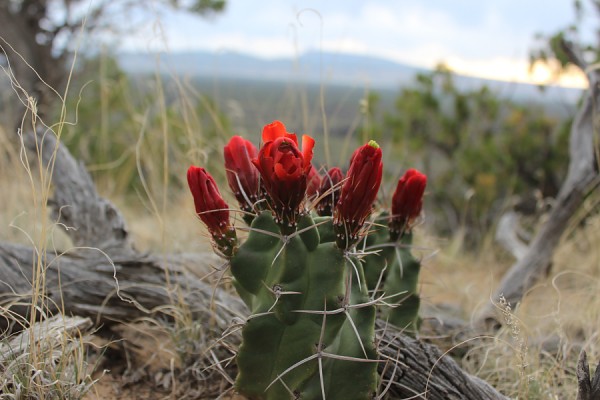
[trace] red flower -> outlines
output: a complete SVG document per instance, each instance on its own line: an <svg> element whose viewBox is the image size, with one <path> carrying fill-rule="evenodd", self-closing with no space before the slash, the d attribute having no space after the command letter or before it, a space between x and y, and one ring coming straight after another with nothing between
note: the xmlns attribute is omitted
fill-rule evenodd
<svg viewBox="0 0 600 400"><path fill-rule="evenodd" d="M424 193L428 177L415 169L409 169L399 180L392 199L392 215L390 219L390 231L393 241L402 236L405 231L411 228L411 224L420 214L422 209Z"/></svg>
<svg viewBox="0 0 600 400"><path fill-rule="evenodd" d="M239 136L234 136L224 148L224 155L226 171L228 183L239 204L241 209L245 211L252 211L259 198L259 172L253 164L251 160L257 156L257 149L251 142Z"/></svg>
<svg viewBox="0 0 600 400"><path fill-rule="evenodd" d="M352 246L359 238L361 230L365 221L371 213L373 204L376 198L382 178L382 152L379 145L373 139L355 151L351 159L351 163L341 190L340 198L336 205L334 212L334 228L336 232L336 243L339 248L346 249Z"/></svg>
<svg viewBox="0 0 600 400"><path fill-rule="evenodd" d="M195 208L197 214L207 227L213 238L217 249L227 256L232 256L236 241L236 233L234 228L230 225L228 206L221 196L215 181L205 169L191 165L187 173L188 184L194 199Z"/></svg>
<svg viewBox="0 0 600 400"><path fill-rule="evenodd" d="M316 206L317 214L321 216L332 216L334 206L338 201L340 196L341 186L339 183L344 179L341 169L337 167L332 167L322 179L320 188L318 193L322 196Z"/></svg>
<svg viewBox="0 0 600 400"><path fill-rule="evenodd" d="M307 180L311 167L311 162L313 154L314 141L310 136L302 135L302 152L298 148L298 142L295 134L287 132L285 126L280 121L276 121L264 127L262 138L264 143L260 150L257 158L252 160L262 176L262 183L270 198L270 203L278 222L288 230L293 231L300 206L305 196L307 185Z"/></svg>
<svg viewBox="0 0 600 400"><path fill-rule="evenodd" d="M310 199L318 195L321 182L321 177L319 173L315 167L311 166L307 179L306 197Z"/></svg>

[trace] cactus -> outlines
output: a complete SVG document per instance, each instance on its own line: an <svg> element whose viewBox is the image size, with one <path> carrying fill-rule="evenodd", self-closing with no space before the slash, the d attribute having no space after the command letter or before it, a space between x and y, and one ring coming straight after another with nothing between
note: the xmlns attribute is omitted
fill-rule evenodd
<svg viewBox="0 0 600 400"><path fill-rule="evenodd" d="M347 307L368 302L366 287L358 284L359 279L364 282L364 276L357 277L350 262L333 242L321 241L319 232L332 228L331 218L317 228L310 216L302 216L298 222L298 234L283 237L271 213L265 211L254 220L247 240L231 259L231 271L235 279L236 288L241 290L252 313L242 331L243 340L237 356L239 372L236 382L236 389L252 398L279 399L290 398L292 393L302 393L302 399L320 399L324 390L327 399L348 399L338 388L350 376L356 377L351 388L356 398L369 398L376 389L376 363L358 360L377 360L374 345L374 305L355 309ZM321 353L354 358L355 362L325 357L318 357ZM362 274L362 267L355 259L359 274Z"/></svg>
<svg viewBox="0 0 600 400"><path fill-rule="evenodd" d="M420 304L420 299L417 288L420 269L420 262L411 254L412 238L412 228L422 209L422 199L426 184L426 176L414 169L409 169L399 180L392 199L391 215L386 212L381 212L378 221L388 221L387 226L377 226L374 233L365 238L365 247L369 253L376 251L376 253L365 256L365 265L367 284L370 291L375 291L374 296L384 296L386 302L392 306L382 309L382 317L395 326L406 331L416 331L418 327L418 312Z"/></svg>
<svg viewBox="0 0 600 400"><path fill-rule="evenodd" d="M235 384L236 390L252 399L369 399L376 395L378 382L377 367L379 361L375 341L376 302L370 298L369 289L373 290L372 272L388 263L388 271L381 290L387 293L399 291L415 293L419 264L405 248L394 243L410 244L411 233L404 234L412 219L403 219L401 233L398 233L399 218L390 218L390 228L373 230L368 222L382 177L381 149L373 140L356 150L344 181L339 168L333 168L321 179L311 163L314 140L307 136L303 136L301 151L295 134L288 133L282 123L276 121L263 129L263 144L258 152L242 138L234 137L225 149L228 182L243 212L244 221L251 224L245 240L241 245L229 220L229 210L210 175L201 168L191 167L188 176L198 215L207 226L216 251L230 261L234 286L250 311L242 329L242 341L237 356L238 375ZM381 250L379 255L367 255L356 248L363 244ZM312 206L323 216L313 216L306 208ZM393 272L393 262L406 269ZM409 316L414 320L412 307ZM389 245L391 235L394 245Z"/></svg>
<svg viewBox="0 0 600 400"><path fill-rule="evenodd" d="M367 252L376 252L365 257L364 262L367 284L370 291L374 292L373 297L383 296L384 301L390 306L381 308L381 317L400 329L410 332L418 329L418 314L420 303L420 298L418 292L418 278L420 270L420 262L411 254L412 233L407 233L400 239L396 241L390 241L388 228L381 228L378 232L368 237L365 248Z"/></svg>

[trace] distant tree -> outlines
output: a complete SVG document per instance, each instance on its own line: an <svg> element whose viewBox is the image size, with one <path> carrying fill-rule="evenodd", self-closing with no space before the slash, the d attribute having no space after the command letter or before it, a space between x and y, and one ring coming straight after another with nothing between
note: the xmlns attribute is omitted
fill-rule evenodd
<svg viewBox="0 0 600 400"><path fill-rule="evenodd" d="M74 153L78 155L101 187L114 193L130 194L142 190L142 177L148 185L168 179L176 187L185 180L185 174L181 173L181 165L201 162L208 167L214 163L221 167L222 147L231 131L228 119L211 98L205 96L194 81L183 83L176 78L161 75L129 74L125 73L111 54L101 54L95 57L88 57L81 61L77 78L70 83L72 94L66 98L65 120L73 123L64 124L61 131L61 140ZM51 109L49 121L57 121L60 110ZM214 177L225 179L224 173ZM81 96L74 95L80 90Z"/></svg>
<svg viewBox="0 0 600 400"><path fill-rule="evenodd" d="M598 26L600 21L600 0L590 0L585 2L581 0L573 0L574 20L567 26L552 33L538 33L535 37L537 42L530 54L530 69L538 63L542 63L549 67L555 77L568 71L570 67L581 68L582 63L595 67L600 60L600 49L599 44L600 30Z"/></svg>
<svg viewBox="0 0 600 400"><path fill-rule="evenodd" d="M393 147L398 160L405 160L421 167L429 176L431 183L428 187L430 210L436 210L431 219L442 232L450 233L465 227L468 243L476 245L496 220L510 196L517 194L524 198L556 196L568 160L567 147L568 130L559 118L548 115L540 105L518 103L499 97L485 85L475 89L465 89L456 84L456 79L449 69L442 65L433 72L419 74L412 85L403 89L396 100L395 111L387 115L384 130L393 136Z"/></svg>
<svg viewBox="0 0 600 400"><path fill-rule="evenodd" d="M55 90L61 95L68 76L68 60L72 53L79 33L95 33L104 32L123 33L132 28L129 16L134 12L141 14L148 13L152 7L162 7L205 15L220 12L225 8L226 0L156 0L151 2L144 0L99 0L95 1L81 0L1 0L0 5L0 63L10 66L15 79L23 89L22 93L34 97L42 114L47 110L51 90Z"/></svg>

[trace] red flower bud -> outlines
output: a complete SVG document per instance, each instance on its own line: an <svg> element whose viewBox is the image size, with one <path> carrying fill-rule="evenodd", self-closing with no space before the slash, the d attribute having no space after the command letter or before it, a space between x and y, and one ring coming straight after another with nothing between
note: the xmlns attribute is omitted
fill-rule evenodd
<svg viewBox="0 0 600 400"><path fill-rule="evenodd" d="M252 160L262 176L262 183L269 196L270 205L275 213L276 220L285 227L286 232L294 230L300 206L305 196L307 185L307 180L311 167L313 152L314 140L305 134L302 138L302 152L298 148L298 142L295 134L287 132L285 126L280 121L276 121L264 127L262 137L264 143L260 150L257 158Z"/></svg>
<svg viewBox="0 0 600 400"><path fill-rule="evenodd" d="M307 182L306 197L310 199L316 196L319 192L319 188L321 184L321 177L319 173L315 167L312 165L307 178Z"/></svg>
<svg viewBox="0 0 600 400"><path fill-rule="evenodd" d="M321 185L319 189L319 193L321 197L316 207L317 214L321 216L332 216L334 206L338 201L340 196L341 188L340 182L344 179L341 169L337 167L332 167L321 180Z"/></svg>
<svg viewBox="0 0 600 400"><path fill-rule="evenodd" d="M251 212L259 198L259 172L253 164L251 160L257 157L257 149L251 142L239 136L234 136L224 148L224 156L227 178L229 186L236 198L242 210Z"/></svg>
<svg viewBox="0 0 600 400"><path fill-rule="evenodd" d="M236 241L236 233L234 228L230 225L228 206L221 196L215 181L209 173L203 168L194 166L190 166L187 173L188 184L194 199L195 208L197 214L207 227L213 238L217 249L227 256L232 256Z"/></svg>
<svg viewBox="0 0 600 400"><path fill-rule="evenodd" d="M336 205L334 212L334 226L337 246L342 249L346 249L355 244L358 240L365 221L372 212L372 207L378 192L382 177L382 152L379 146L375 141L371 140L365 145L357 149L351 159L351 163L341 190L340 198Z"/></svg>
<svg viewBox="0 0 600 400"><path fill-rule="evenodd" d="M395 240L403 235L405 231L410 229L413 222L421 213L423 202L423 197L428 177L415 169L409 169L399 180L395 191L392 198L392 215L389 222L390 230L390 234L393 240Z"/></svg>

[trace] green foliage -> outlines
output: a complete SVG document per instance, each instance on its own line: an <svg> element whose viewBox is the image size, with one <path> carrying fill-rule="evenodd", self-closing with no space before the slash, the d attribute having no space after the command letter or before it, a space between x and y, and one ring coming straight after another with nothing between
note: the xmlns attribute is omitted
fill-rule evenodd
<svg viewBox="0 0 600 400"><path fill-rule="evenodd" d="M184 8L190 11L195 13L204 14L216 12L222 12L225 8L226 4L226 0L196 0L189 5L190 6L185 6L182 1L176 0L171 0L171 4L172 4L177 8Z"/></svg>
<svg viewBox="0 0 600 400"><path fill-rule="evenodd" d="M491 226L505 205L503 201L514 194L530 196L534 192L544 196L555 196L568 159L566 142L569 134L559 119L548 115L542 108L531 105L525 106L498 97L486 86L477 89L463 90L458 87L452 74L447 68L441 66L433 72L418 75L415 84L401 91L396 101L395 112L387 115L384 123L385 129L393 138L393 152L407 164L420 165L432 183L428 192L429 210L436 215L432 219L441 233L452 233L462 226L466 229L468 244L476 245Z"/></svg>
<svg viewBox="0 0 600 400"><path fill-rule="evenodd" d="M142 178L147 185L166 186L166 182L174 182L178 187L181 183L181 167L201 159L204 165L220 164L222 145L228 133L228 121L211 100L176 80L161 75L131 77L124 73L112 56L101 55L96 58L84 60L73 86L79 90L79 96L72 96L67 99L67 121L73 122L65 125L63 138L69 149L87 164L96 181L117 193L130 193L135 190L142 190Z"/></svg>
<svg viewBox="0 0 600 400"><path fill-rule="evenodd" d="M590 13L597 15L600 11L600 2L594 0L584 3L580 0L573 0L573 6L575 13L575 17L572 23L564 28L550 34L540 33L536 34L536 45L530 53L530 68L533 69L538 62L543 64L552 71L556 77L565 72L575 63L577 67L584 68L578 63L583 62L591 65L597 63L600 59L600 49L597 42L597 31L586 31L589 25L585 20ZM580 61L575 62L571 53L572 51L577 52L576 57L582 57ZM588 41L587 38L593 38L593 41Z"/></svg>

